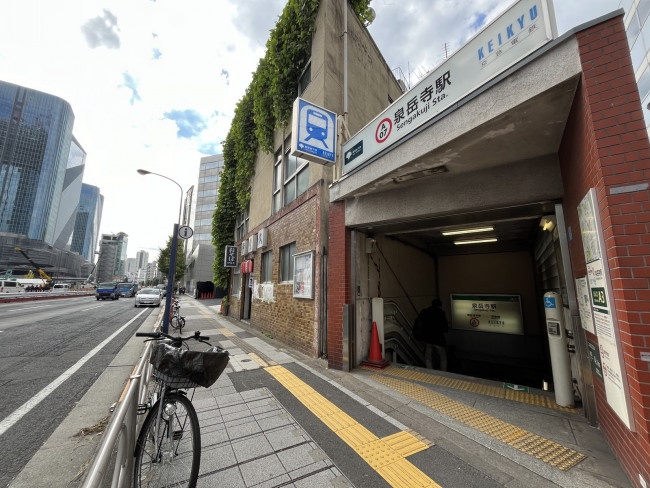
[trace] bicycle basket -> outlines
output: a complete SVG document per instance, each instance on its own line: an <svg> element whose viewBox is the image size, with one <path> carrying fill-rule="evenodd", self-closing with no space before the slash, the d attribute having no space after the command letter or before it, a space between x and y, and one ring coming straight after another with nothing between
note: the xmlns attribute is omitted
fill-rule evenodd
<svg viewBox="0 0 650 488"><path fill-rule="evenodd" d="M150 362L156 370L154 374L158 380L170 386L178 388L186 388L200 386L208 388L215 383L229 362L229 355L227 351L222 351L212 348L208 351L193 351L176 348L160 342L152 350Z"/></svg>

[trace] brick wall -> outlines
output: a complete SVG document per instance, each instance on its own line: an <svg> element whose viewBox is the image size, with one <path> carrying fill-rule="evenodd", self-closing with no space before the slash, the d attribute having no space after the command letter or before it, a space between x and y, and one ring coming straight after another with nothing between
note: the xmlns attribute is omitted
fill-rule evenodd
<svg viewBox="0 0 650 488"><path fill-rule="evenodd" d="M250 231L248 235L257 234L263 227L267 228L267 247L250 254L247 259L254 259L253 280L259 285L261 276L262 252L272 251L272 276L273 300L269 302L255 298L255 291L252 299L250 323L261 331L286 344L312 357L318 356L319 328L321 257L321 206L323 181L321 180L262 224ZM314 299L293 298L293 283L280 283L280 247L296 242L296 253L314 251L314 275L313 279ZM235 318L240 318L240 300L232 296L229 314ZM242 299L244 291L243 287L248 285L242 282ZM240 240L236 245L241 246Z"/></svg>
<svg viewBox="0 0 650 488"><path fill-rule="evenodd" d="M328 295L327 299L328 321L328 366L333 369L342 369L343 365L343 305L353 302L350 291L350 272L351 268L350 257L350 232L345 226L345 202L335 202L330 204L329 215L329 248L328 271Z"/></svg>
<svg viewBox="0 0 650 488"><path fill-rule="evenodd" d="M650 179L650 148L623 23L620 15L577 34L583 73L559 152L565 189L564 208L573 237L569 244L574 276L584 276L586 272L577 209L579 203L591 187L596 190L613 290L619 330L634 417L635 433L628 430L607 403L604 384L594 377L599 423L621 463L633 482L640 486L638 479L639 473L650 482L650 363L640 360L640 351L650 351L650 194L647 183ZM589 335L590 340L597 341L597 337Z"/></svg>

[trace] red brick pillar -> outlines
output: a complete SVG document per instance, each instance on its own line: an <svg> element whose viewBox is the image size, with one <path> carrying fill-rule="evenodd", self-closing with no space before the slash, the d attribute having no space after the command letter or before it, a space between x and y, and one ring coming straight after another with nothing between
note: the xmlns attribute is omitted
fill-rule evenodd
<svg viewBox="0 0 650 488"><path fill-rule="evenodd" d="M650 352L650 188L650 147L622 18L619 16L580 32L577 37L583 73L559 152L565 191L564 208L572 238L569 244L573 274L577 277L586 275L586 270L577 211L577 205L591 187L596 189L615 303L619 332L633 411L634 433L628 429L608 405L603 384L594 374L599 423L616 455L632 481L638 484L640 475L650 482L650 363L640 359L642 351ZM597 337L587 333L590 340L597 342Z"/></svg>
<svg viewBox="0 0 650 488"><path fill-rule="evenodd" d="M345 202L335 202L329 205L329 243L328 274L328 295L327 299L328 315L328 366L333 369L341 370L343 366L343 306L347 303L351 303L350 280L351 271L350 266L350 232L345 226Z"/></svg>

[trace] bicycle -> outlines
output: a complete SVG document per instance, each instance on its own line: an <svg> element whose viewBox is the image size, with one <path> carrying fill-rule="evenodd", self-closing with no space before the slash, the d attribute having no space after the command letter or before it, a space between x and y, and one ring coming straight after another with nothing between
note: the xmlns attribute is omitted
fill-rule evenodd
<svg viewBox="0 0 650 488"><path fill-rule="evenodd" d="M181 332L185 324L185 317L180 315L180 304L178 298L173 298L173 301L170 313L170 324L172 328L177 329Z"/></svg>
<svg viewBox="0 0 650 488"><path fill-rule="evenodd" d="M138 414L147 414L138 436L134 453L135 459L133 477L134 488L167 486L195 488L197 482L201 455L201 441L198 417L191 401L194 393L188 399L188 390L201 386L210 387L224 371L229 359L229 353L219 346L211 346L209 337L201 336L198 330L191 336L177 338L161 332L136 333L136 337L148 337L147 341L161 341L153 348L150 361L154 368L153 375L157 384L147 403L138 406ZM208 351L191 351L187 343L189 339L210 345Z"/></svg>

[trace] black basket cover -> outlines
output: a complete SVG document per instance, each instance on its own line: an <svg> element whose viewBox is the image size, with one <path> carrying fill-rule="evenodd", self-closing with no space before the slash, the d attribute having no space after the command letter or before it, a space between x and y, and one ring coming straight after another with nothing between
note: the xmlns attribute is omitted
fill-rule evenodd
<svg viewBox="0 0 650 488"><path fill-rule="evenodd" d="M164 343L158 343L152 350L150 361L154 368L167 376L190 379L202 387L209 387L215 383L229 362L229 352L222 350L218 350L214 347L207 351L194 351L176 348Z"/></svg>

